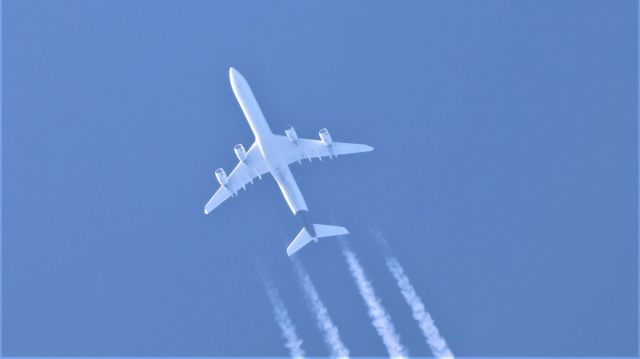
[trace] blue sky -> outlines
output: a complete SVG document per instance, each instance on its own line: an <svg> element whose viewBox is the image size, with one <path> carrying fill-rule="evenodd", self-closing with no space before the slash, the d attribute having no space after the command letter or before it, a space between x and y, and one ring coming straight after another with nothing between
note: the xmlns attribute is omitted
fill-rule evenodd
<svg viewBox="0 0 640 359"><path fill-rule="evenodd" d="M309 355L328 355L284 249L302 226L291 214L273 180L268 177L206 217L201 208L217 187L212 171L234 166L233 144L249 146L254 139L229 86L227 69L233 65L247 78L274 132L293 124L300 136L316 138L319 128L329 127L334 140L368 143L376 148L372 153L296 166L293 171L317 222L343 224L353 233L348 238L410 355L431 354L383 261L385 253L369 233L372 228L381 230L455 354L467 356L636 355L638 346L637 128L637 3L633 1L503 1L307 2L121 1L20 1L2 1L3 82L2 133L2 343L4 355L120 355L137 356L288 355L256 267L261 266L277 287ZM335 240L328 239L304 249L299 255L352 355L386 355Z"/></svg>

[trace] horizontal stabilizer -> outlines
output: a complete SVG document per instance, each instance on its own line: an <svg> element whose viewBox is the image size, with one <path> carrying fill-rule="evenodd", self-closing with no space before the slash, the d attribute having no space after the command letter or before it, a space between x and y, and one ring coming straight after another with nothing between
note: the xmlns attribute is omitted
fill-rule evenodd
<svg viewBox="0 0 640 359"><path fill-rule="evenodd" d="M328 225L314 224L314 228L319 238L326 237L336 236L341 235L345 235L349 233L347 229L343 227L337 226Z"/></svg>
<svg viewBox="0 0 640 359"><path fill-rule="evenodd" d="M294 239L287 248L287 252L288 256L291 256L306 245L313 240L315 241L319 238L336 236L341 235L345 235L349 233L347 229L343 227L337 226L314 224L314 228L318 237L313 237L303 228Z"/></svg>

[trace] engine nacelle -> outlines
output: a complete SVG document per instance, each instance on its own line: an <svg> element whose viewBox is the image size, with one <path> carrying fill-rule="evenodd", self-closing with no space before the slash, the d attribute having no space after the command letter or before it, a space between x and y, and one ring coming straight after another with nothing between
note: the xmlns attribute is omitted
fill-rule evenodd
<svg viewBox="0 0 640 359"><path fill-rule="evenodd" d="M324 145L329 146L332 144L332 139L329 132L326 128L324 128L319 131L319 136Z"/></svg>
<svg viewBox="0 0 640 359"><path fill-rule="evenodd" d="M234 146L234 151L239 161L244 162L245 162L247 158L247 154L245 149L243 145L242 144L238 144Z"/></svg>
<svg viewBox="0 0 640 359"><path fill-rule="evenodd" d="M287 137L291 142L296 143L298 139L298 138L297 134L293 126L291 126L287 129L285 129L285 133Z"/></svg>
<svg viewBox="0 0 640 359"><path fill-rule="evenodd" d="M226 186L228 182L228 178L224 169L220 168L215 171L215 176L221 186Z"/></svg>

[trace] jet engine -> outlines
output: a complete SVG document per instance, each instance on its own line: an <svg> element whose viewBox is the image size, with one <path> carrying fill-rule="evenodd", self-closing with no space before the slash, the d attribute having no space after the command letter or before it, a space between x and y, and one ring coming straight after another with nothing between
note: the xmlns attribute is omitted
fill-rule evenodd
<svg viewBox="0 0 640 359"><path fill-rule="evenodd" d="M332 139L329 132L326 128L324 128L320 130L319 133L320 138L324 145L329 146L332 144Z"/></svg>
<svg viewBox="0 0 640 359"><path fill-rule="evenodd" d="M237 157L241 162L245 162L247 158L247 154L243 145L242 144L238 144L234 146L234 151Z"/></svg>
<svg viewBox="0 0 640 359"><path fill-rule="evenodd" d="M296 143L298 138L297 134L293 126L291 126L287 129L285 129L285 133L287 137L291 142Z"/></svg>
<svg viewBox="0 0 640 359"><path fill-rule="evenodd" d="M224 170L225 169L220 168L215 171L215 176L221 186L226 186L228 182L228 178Z"/></svg>

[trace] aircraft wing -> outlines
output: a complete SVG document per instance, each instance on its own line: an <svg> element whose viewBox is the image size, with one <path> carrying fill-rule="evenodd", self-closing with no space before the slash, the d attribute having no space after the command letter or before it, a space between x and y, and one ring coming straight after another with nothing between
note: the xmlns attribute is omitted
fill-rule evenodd
<svg viewBox="0 0 640 359"><path fill-rule="evenodd" d="M246 185L253 182L256 177L260 177L269 171L265 161L255 141L246 153L247 157L245 161L239 162L227 178L227 184L220 187L206 204L204 210L205 214L209 213L231 196L237 195L238 189L246 189Z"/></svg>
<svg viewBox="0 0 640 359"><path fill-rule="evenodd" d="M291 141L288 137L280 135L273 135L276 137L279 149L284 159L287 163L299 162L303 159L310 160L314 158L331 157L335 157L342 155L372 151L373 147L362 144L358 144L337 142L333 142L329 145L325 145L321 140L317 140L297 138L295 142Z"/></svg>

